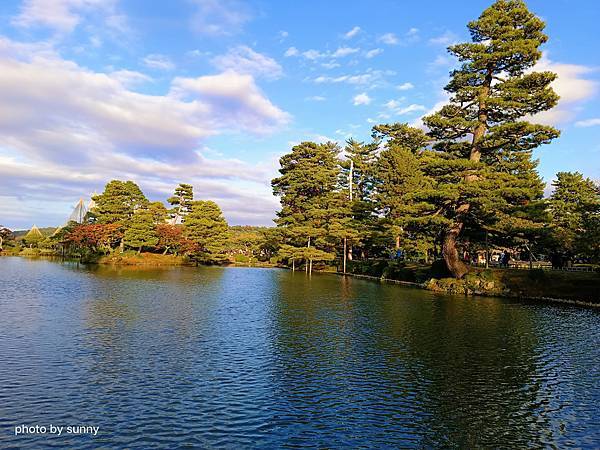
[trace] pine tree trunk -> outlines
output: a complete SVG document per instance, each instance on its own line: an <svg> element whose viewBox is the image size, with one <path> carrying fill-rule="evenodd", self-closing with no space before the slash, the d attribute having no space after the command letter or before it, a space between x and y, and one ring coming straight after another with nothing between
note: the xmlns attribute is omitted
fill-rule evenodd
<svg viewBox="0 0 600 450"><path fill-rule="evenodd" d="M295 272L295 260L296 259L292 258L292 271Z"/></svg>
<svg viewBox="0 0 600 450"><path fill-rule="evenodd" d="M468 267L463 263L458 254L456 243L464 225L463 217L469 212L470 207L470 203L463 203L456 208L456 217L453 225L446 230L442 246L442 253L447 266L454 277L460 279L468 272ZM481 143L485 136L488 126L487 122L488 118L487 101L490 94L493 71L489 67L479 95L478 114L478 122L473 131L473 135L469 157L469 161L479 162L481 158ZM468 173L465 177L465 182L468 183L477 179L477 175Z"/></svg>
<svg viewBox="0 0 600 450"><path fill-rule="evenodd" d="M395 241L395 249L398 250L400 249L400 236L398 236L400 235L396 236Z"/></svg>
<svg viewBox="0 0 600 450"><path fill-rule="evenodd" d="M138 249L138 250L137 254L140 255L142 248L142 247L141 245Z"/></svg>
<svg viewBox="0 0 600 450"><path fill-rule="evenodd" d="M460 258L457 247L457 239L463 227L463 222L457 222L447 230L442 243L442 253L447 267L450 272L455 278L460 279L469 271L467 267Z"/></svg>
<svg viewBox="0 0 600 450"><path fill-rule="evenodd" d="M312 273L312 264L313 260L311 258L309 261L309 275L313 274Z"/></svg>

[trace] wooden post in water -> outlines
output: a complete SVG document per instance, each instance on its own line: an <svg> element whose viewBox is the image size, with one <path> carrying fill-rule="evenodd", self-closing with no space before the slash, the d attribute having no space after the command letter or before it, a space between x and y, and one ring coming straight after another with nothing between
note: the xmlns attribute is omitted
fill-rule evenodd
<svg viewBox="0 0 600 450"><path fill-rule="evenodd" d="M343 241L343 252L344 256L343 261L343 273L346 274L346 268L347 244L347 238L344 238Z"/></svg>
<svg viewBox="0 0 600 450"><path fill-rule="evenodd" d="M309 264L308 257L305 261L305 271L308 275L309 271ZM309 249L310 249L311 239L310 235L308 238L307 247ZM311 268L312 270L312 267Z"/></svg>
<svg viewBox="0 0 600 450"><path fill-rule="evenodd" d="M348 259L352 260L352 243L349 247L347 244L347 238L344 238L343 267L343 273L346 274L347 260ZM352 159L350 160L349 185L349 198L352 209L353 195L353 166L354 164Z"/></svg>

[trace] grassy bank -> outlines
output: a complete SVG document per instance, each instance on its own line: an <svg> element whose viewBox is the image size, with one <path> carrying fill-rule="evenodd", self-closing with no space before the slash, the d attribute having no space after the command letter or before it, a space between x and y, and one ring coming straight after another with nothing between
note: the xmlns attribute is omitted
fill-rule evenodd
<svg viewBox="0 0 600 450"><path fill-rule="evenodd" d="M465 278L460 280L448 277L443 265L439 263L429 266L381 260L383 261L353 262L347 267L350 273L407 282L420 283L427 289L438 292L454 294L502 296L507 297L526 298L549 298L570 300L596 304L600 304L600 272L579 272L545 271L539 269L529 270L473 268Z"/></svg>
<svg viewBox="0 0 600 450"><path fill-rule="evenodd" d="M183 256L166 255L151 253L130 253L126 252L121 254L117 253L110 255L100 257L94 261L88 261L100 264L123 265L163 266L171 266L194 265L189 260L189 259Z"/></svg>

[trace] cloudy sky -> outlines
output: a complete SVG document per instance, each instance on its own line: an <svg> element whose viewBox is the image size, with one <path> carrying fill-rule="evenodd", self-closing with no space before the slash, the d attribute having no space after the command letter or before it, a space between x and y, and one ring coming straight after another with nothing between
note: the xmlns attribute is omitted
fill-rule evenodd
<svg viewBox="0 0 600 450"><path fill-rule="evenodd" d="M445 46L468 38L465 23L478 16L490 1L428 1L412 2L360 0L300 1L175 0L159 2L140 0L2 0L0 8L0 223L15 229L62 224L79 198L101 190L109 179L134 179L153 201L167 198L179 181L194 184L197 198L217 200L231 224L270 224L279 202L272 196L269 183L277 169L277 159L295 143L305 140L369 139L372 124L398 121L418 124L421 116L444 103L443 86L455 61L448 56ZM539 67L559 73L555 88L561 96L559 107L537 119L560 127L562 138L538 151L541 175L549 183L558 170L576 170L600 180L600 32L600 7L596 0L530 0L530 8L547 21L550 39Z"/></svg>

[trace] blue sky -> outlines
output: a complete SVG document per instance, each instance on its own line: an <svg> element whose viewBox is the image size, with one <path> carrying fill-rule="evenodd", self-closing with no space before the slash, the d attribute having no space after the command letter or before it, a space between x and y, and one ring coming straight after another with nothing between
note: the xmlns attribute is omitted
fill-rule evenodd
<svg viewBox="0 0 600 450"><path fill-rule="evenodd" d="M179 181L194 184L197 198L217 200L231 224L270 224L279 201L271 195L270 180L277 172L277 159L300 140L334 140L342 143L350 136L367 141L373 124L393 122L420 123L420 117L440 106L446 100L442 89L455 62L446 52L446 45L468 39L466 23L477 17L490 1L314 1L292 2L277 1L191 0L152 2L142 0L29 0L0 2L0 223L15 229L62 224L77 200L101 189L112 178L135 180L151 199L166 199ZM596 1L528 1L529 8L546 20L549 39L538 68L559 73L555 88L562 97L557 108L535 119L561 128L562 138L536 152L541 175L548 184L558 170L577 170L600 181L600 35L597 30L600 8Z"/></svg>

